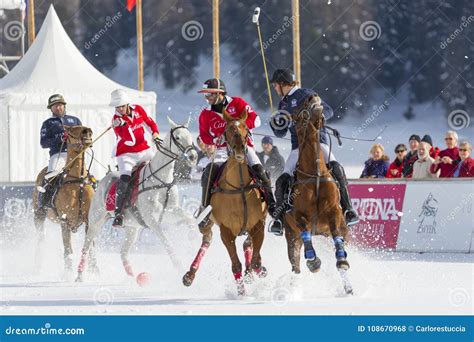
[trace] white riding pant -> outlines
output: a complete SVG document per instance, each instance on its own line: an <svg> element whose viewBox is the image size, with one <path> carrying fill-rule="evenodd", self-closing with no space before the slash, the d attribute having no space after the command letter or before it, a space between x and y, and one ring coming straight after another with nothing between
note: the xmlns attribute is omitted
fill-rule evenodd
<svg viewBox="0 0 474 342"><path fill-rule="evenodd" d="M49 161L48 166L47 172L58 171L62 169L66 164L67 160L67 152L61 152L55 154L51 156Z"/></svg>
<svg viewBox="0 0 474 342"><path fill-rule="evenodd" d="M253 147L248 146L246 155L247 161L250 167L261 163L259 158ZM224 163L228 158L228 152L226 147L222 147L224 148L218 148L216 151L214 161L216 163Z"/></svg>
<svg viewBox="0 0 474 342"><path fill-rule="evenodd" d="M149 148L139 152L131 153L127 153L117 156L117 161L120 175L131 175L133 168L140 163L149 161L153 158L155 153L153 149Z"/></svg>
<svg viewBox="0 0 474 342"><path fill-rule="evenodd" d="M295 149L290 152L285 164L284 173L286 173L292 175L296 168L296 167L298 160L299 153L299 149ZM328 164L329 160L334 161L336 160L332 152L330 154L329 146L325 144L320 144L321 150L323 153L324 159L326 164Z"/></svg>

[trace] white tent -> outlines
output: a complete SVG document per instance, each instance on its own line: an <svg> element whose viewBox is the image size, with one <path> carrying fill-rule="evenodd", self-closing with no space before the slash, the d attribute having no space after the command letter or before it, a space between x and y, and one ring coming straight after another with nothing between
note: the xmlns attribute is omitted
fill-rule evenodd
<svg viewBox="0 0 474 342"><path fill-rule="evenodd" d="M53 6L51 6L35 42L12 71L0 80L0 182L27 182L34 181L38 172L46 165L49 157L47 150L43 150L40 145L40 128L44 120L51 116L51 112L46 108L48 97L55 93L63 94L67 103L67 113L79 117L84 125L90 127L96 136L105 130L111 123L113 108L108 106L111 92L119 88L127 90L133 102L142 105L151 117L155 117L156 97L155 92L142 92L125 87L109 79L92 66L74 45L62 26ZM116 165L111 155L115 140L114 133L110 131L94 145L95 157L104 165ZM105 174L106 169L95 162L92 169L93 174L100 178Z"/></svg>

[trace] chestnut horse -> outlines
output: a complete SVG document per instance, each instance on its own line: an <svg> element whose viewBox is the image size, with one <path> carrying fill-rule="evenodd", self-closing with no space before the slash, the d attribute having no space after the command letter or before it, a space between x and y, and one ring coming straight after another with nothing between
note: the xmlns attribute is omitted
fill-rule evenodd
<svg viewBox="0 0 474 342"><path fill-rule="evenodd" d="M267 209L258 185L254 181L250 173L246 159L247 143L250 133L245 123L248 114L245 110L237 120L224 111L223 117L226 122L226 128L224 134L230 155L221 172L221 176L218 181L218 186L211 199L212 212L209 224L202 229L203 241L199 251L189 270L183 278L183 285L191 286L200 263L211 241L213 223L219 225L221 237L231 259L232 265L232 272L237 285L238 296L245 296L245 289L244 282L251 282L255 273L260 279L267 275L266 269L262 264L260 252L264 238L264 225ZM245 258L245 274L242 278L242 265L238 257L235 243L237 236L248 234L243 246Z"/></svg>
<svg viewBox="0 0 474 342"><path fill-rule="evenodd" d="M37 258L36 263L40 262L45 234L44 227L44 222L47 216L52 221L61 225L62 236L64 248L64 265L66 273L72 271L72 255L73 251L71 241L71 234L76 232L83 223L87 232L88 226L88 217L90 205L94 194L94 189L89 179L86 168L85 161L85 148L89 146L92 142L92 129L82 126L63 126L67 135L67 160L64 172L50 179L50 182L59 182L59 188L53 200L53 205L54 209L45 210L38 207L38 190L41 186L47 172L47 168L42 169L36 179L36 185L33 194L34 222L38 235ZM96 265L93 255L91 261ZM95 265L94 270L98 271Z"/></svg>
<svg viewBox="0 0 474 342"><path fill-rule="evenodd" d="M341 275L346 293L352 293L352 288L345 273L349 268L344 244L347 239L348 231L340 204L338 185L333 178L325 163L322 151L320 147L320 131L324 122L322 114L323 108L320 103L320 98L316 96L311 96L305 102L290 118L295 125L299 144L299 155L296 170L296 179L293 185L291 197L293 201L293 210L285 215L284 220L289 259L294 273L300 273L300 254L301 246L304 245L304 254L308 269L314 273L320 270L321 260L317 256L312 243L312 235L319 235L332 236L335 246L336 266Z"/></svg>

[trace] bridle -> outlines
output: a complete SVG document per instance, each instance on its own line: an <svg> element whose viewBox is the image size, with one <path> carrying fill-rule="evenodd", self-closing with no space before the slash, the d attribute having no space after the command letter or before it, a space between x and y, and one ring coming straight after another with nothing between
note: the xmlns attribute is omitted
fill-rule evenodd
<svg viewBox="0 0 474 342"><path fill-rule="evenodd" d="M242 136L239 130L232 125L227 124L224 133L225 138L226 136L227 146L228 152L233 156L235 156L235 150L236 149L231 146L229 141L227 141L227 135L228 133L232 134L232 136L233 140L238 138ZM243 137L244 145L244 150L243 152L246 156L248 149L247 141L251 135L250 131L247 126L246 128L245 126L246 131L246 135ZM234 132L229 132L230 128L234 128ZM233 120L232 122L238 122L239 125L241 123L237 120Z"/></svg>
<svg viewBox="0 0 474 342"><path fill-rule="evenodd" d="M186 129L189 133L189 129L185 126L181 125L171 129L170 134L171 139L170 140L169 147L165 147L161 145L157 145L157 149L168 157L172 159L172 161L179 160L188 160L188 152L195 149L194 143L192 143L186 147L177 140L174 134L175 131L179 129ZM178 148L181 153L179 155L171 150L173 144Z"/></svg>

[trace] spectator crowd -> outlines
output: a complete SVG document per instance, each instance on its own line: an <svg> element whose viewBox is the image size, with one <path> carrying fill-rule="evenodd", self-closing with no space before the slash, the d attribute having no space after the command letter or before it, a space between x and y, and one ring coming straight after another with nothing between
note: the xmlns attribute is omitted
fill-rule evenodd
<svg viewBox="0 0 474 342"><path fill-rule="evenodd" d="M467 141L462 141L458 144L458 134L454 131L447 131L444 139L446 148L441 150L433 145L433 141L429 135L424 135L423 138L415 134L411 135L408 142L409 149L403 144L399 144L394 148L395 156L394 161L390 163L390 159L385 152L384 147L380 144L374 144L370 150L371 157L366 161L360 178L410 178L415 179L438 178L465 177L474 177L474 161L471 157L472 149L472 145Z"/></svg>

